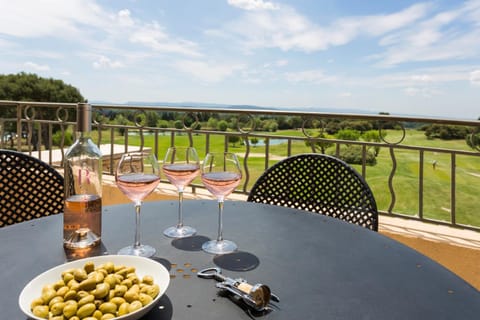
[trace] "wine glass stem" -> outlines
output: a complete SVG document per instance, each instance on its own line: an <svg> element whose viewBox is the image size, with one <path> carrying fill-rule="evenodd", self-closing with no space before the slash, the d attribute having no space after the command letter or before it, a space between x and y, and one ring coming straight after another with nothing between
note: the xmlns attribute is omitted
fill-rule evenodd
<svg viewBox="0 0 480 320"><path fill-rule="evenodd" d="M135 202L136 225L135 232L134 247L137 248L141 246L140 241L140 218L141 202L137 202L136 204Z"/></svg>
<svg viewBox="0 0 480 320"><path fill-rule="evenodd" d="M217 241L222 241L223 239L223 217L224 201L223 197L218 199L218 206L219 210L218 221L218 234Z"/></svg>
<svg viewBox="0 0 480 320"><path fill-rule="evenodd" d="M179 196L178 215L178 221L177 228L181 228L183 225L183 188L179 188L178 190Z"/></svg>

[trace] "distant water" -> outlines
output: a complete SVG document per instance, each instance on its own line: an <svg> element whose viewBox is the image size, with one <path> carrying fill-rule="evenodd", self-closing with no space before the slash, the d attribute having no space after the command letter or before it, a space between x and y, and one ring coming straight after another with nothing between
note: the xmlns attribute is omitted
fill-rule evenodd
<svg viewBox="0 0 480 320"><path fill-rule="evenodd" d="M269 145L278 145L283 143L287 143L289 141L286 139L269 139ZM254 146L266 146L265 145L264 139L258 139L258 143ZM250 145L252 145L253 147L253 142L252 144L250 140Z"/></svg>

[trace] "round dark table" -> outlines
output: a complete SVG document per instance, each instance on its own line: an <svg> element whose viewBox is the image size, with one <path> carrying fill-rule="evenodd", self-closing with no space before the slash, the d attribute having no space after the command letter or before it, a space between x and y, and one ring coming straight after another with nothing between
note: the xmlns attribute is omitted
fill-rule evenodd
<svg viewBox="0 0 480 320"><path fill-rule="evenodd" d="M153 245L157 250L156 259L170 269L171 279L170 286L158 305L144 319L253 319L257 318L278 319L409 319L477 319L480 314L480 293L466 282L439 264L411 249L378 233L332 218L306 212L275 206L255 204L241 201L227 201L225 205L224 226L224 237L236 242L240 248L238 253L222 256L212 256L200 250L202 242L209 238L215 238L217 229L217 205L215 201L203 200L189 200L184 203L184 222L198 229L197 236L181 240L173 240L163 236L162 230L176 223L177 201L145 202L142 211L142 242ZM50 268L77 257L64 251L62 243L62 215L57 215L0 228L0 269L2 273L0 307L2 319L25 319L18 306L18 296L22 289L32 278ZM196 277L196 271L213 266L222 266L224 275L245 278L250 283L265 283L282 301L275 304L273 311L265 314L252 312L239 301L233 299L215 287L215 281ZM89 255L114 254L119 249L133 242L134 224L133 204L104 207L102 244Z"/></svg>

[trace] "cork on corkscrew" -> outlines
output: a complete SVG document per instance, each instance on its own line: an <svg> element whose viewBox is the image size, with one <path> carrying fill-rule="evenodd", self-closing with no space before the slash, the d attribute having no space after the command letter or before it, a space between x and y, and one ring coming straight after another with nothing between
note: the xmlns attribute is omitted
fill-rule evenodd
<svg viewBox="0 0 480 320"><path fill-rule="evenodd" d="M234 279L223 276L220 269L215 267L213 268L209 268L202 270L197 273L198 277L209 279L214 279L219 282L216 285L217 288L223 289L228 291L239 297L249 306L258 311L269 310L270 300L279 302L279 297L273 294L268 286L263 284L250 284L245 280L240 278Z"/></svg>

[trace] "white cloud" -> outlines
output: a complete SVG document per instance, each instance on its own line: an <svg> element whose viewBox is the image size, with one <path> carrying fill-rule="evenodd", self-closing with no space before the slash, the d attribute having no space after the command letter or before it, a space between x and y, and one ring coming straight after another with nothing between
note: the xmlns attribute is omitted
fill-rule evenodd
<svg viewBox="0 0 480 320"><path fill-rule="evenodd" d="M145 25L133 32L129 39L133 43L139 43L156 51L170 53L177 53L189 56L198 56L202 55L198 51L195 43L190 41L179 39L171 39L171 38L158 23L154 22L154 23Z"/></svg>
<svg viewBox="0 0 480 320"><path fill-rule="evenodd" d="M179 70L183 72L191 75L198 79L203 81L212 83L221 81L226 78L232 75L236 72L244 69L244 66L240 64L236 64L226 63L222 64L214 62L206 63L208 62L193 60L180 60L175 63L175 67Z"/></svg>
<svg viewBox="0 0 480 320"><path fill-rule="evenodd" d="M294 72L290 72L285 74L286 79L291 82L298 83L302 82L313 83L331 83L337 81L337 77L325 75L322 70L305 70L307 71Z"/></svg>
<svg viewBox="0 0 480 320"><path fill-rule="evenodd" d="M132 18L131 19L131 14L129 10L127 9L122 9L124 10L120 10L117 14L117 17L119 24L123 26L130 27L134 25L134 22Z"/></svg>
<svg viewBox="0 0 480 320"><path fill-rule="evenodd" d="M421 18L426 14L429 4L416 4L399 12L387 15L375 15L359 17L348 17L339 19L327 26L318 25L289 6L279 6L278 10L264 11L248 11L241 17L225 26L224 31L210 31L210 35L217 34L224 35L229 33L240 38L249 49L269 47L285 50L295 50L310 52L325 50L333 46L345 45L361 35L372 36L378 36L409 25Z"/></svg>
<svg viewBox="0 0 480 320"><path fill-rule="evenodd" d="M480 69L473 71L470 74L470 82L472 85L476 85L480 86Z"/></svg>
<svg viewBox="0 0 480 320"><path fill-rule="evenodd" d="M37 1L21 0L12 1L6 0L0 0L0 5L3 13L0 22L0 29L3 33L11 36L26 37L40 37L44 36L65 37L71 37L79 32L79 27L87 25L97 26L102 24L105 19L104 14L98 5L92 0L72 0L67 2L60 0Z"/></svg>
<svg viewBox="0 0 480 320"><path fill-rule="evenodd" d="M101 55L102 56L99 56L97 60L93 62L93 67L96 69L114 69L118 68L123 67L123 64L119 61L113 61L109 58L105 56Z"/></svg>
<svg viewBox="0 0 480 320"><path fill-rule="evenodd" d="M352 93L350 92L344 92L340 94L340 97L344 98L348 98L352 97Z"/></svg>
<svg viewBox="0 0 480 320"><path fill-rule="evenodd" d="M411 62L434 61L441 61L455 59L461 59L477 57L480 53L480 13L475 21L472 18L472 11L478 10L480 12L480 1L469 1L458 7L449 11L443 11L410 26L402 29L397 32L388 34L387 36L380 40L380 45L386 47L386 51L378 55L373 59L378 59L380 66L391 66Z"/></svg>
<svg viewBox="0 0 480 320"><path fill-rule="evenodd" d="M24 63L24 67L25 67L28 69L32 69L36 71L49 71L50 69L51 68L47 65L42 65L32 62L29 61Z"/></svg>
<svg viewBox="0 0 480 320"><path fill-rule="evenodd" d="M245 10L273 10L278 9L278 5L277 5L272 2L260 0L228 0L228 4Z"/></svg>

